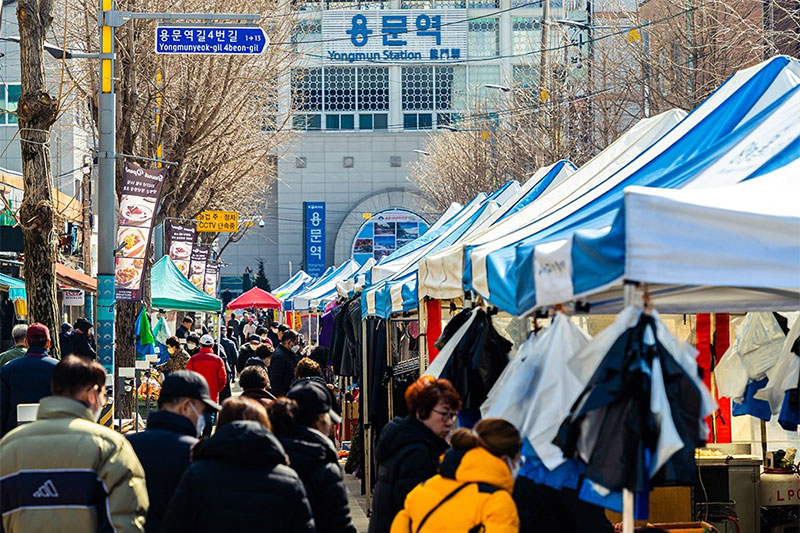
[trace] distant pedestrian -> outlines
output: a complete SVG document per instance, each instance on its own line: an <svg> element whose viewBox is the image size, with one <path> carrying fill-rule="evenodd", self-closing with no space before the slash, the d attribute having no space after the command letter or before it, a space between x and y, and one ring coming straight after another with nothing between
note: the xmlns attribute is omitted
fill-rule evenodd
<svg viewBox="0 0 800 533"><path fill-rule="evenodd" d="M248 338L248 342L241 346L237 359L236 369L238 373L241 373L244 368L247 361L255 356L255 352L262 344L260 337L253 335Z"/></svg>
<svg viewBox="0 0 800 533"><path fill-rule="evenodd" d="M304 484L313 513L318 533L356 533L352 522L346 491L336 449L329 436L334 425L340 423L341 419L333 409L334 405L332 394L324 384L309 379L293 384L288 393L288 398L279 398L270 407L270 416L274 430L290 459L289 465L297 472Z"/></svg>
<svg viewBox="0 0 800 533"><path fill-rule="evenodd" d="M234 368L235 366L235 362L238 356L238 340L234 332L234 328L228 325L225 330L225 334L221 338L221 342L227 354L228 346L230 346L232 353L232 359L234 362Z"/></svg>
<svg viewBox="0 0 800 533"><path fill-rule="evenodd" d="M295 371L295 378L298 379L313 377L322 377L322 370L316 362L310 358L304 356L297 364Z"/></svg>
<svg viewBox="0 0 800 533"><path fill-rule="evenodd" d="M205 379L196 372L178 370L167 376L164 380L158 402L158 411L149 413L146 431L127 436L144 468L150 502L145 531L158 533L170 499L175 492L183 474L190 464L190 450L202 434L206 421L203 413L208 410L218 411L221 407L210 398L209 390Z"/></svg>
<svg viewBox="0 0 800 533"><path fill-rule="evenodd" d="M172 336L166 339L166 344L169 356L168 360L166 362L159 366L159 369L168 374L169 373L186 369L190 357L181 344L177 336Z"/></svg>
<svg viewBox="0 0 800 533"><path fill-rule="evenodd" d="M218 533L226 531L248 532L265 531L272 533L311 533L315 531L314 521L304 487L297 474L288 466L284 449L270 430L270 422L262 405L248 398L232 398L225 401L219 414L219 424L213 436L200 442L193 450L192 464L184 475L175 494L169 503L162 530L177 533Z"/></svg>
<svg viewBox="0 0 800 533"><path fill-rule="evenodd" d="M14 346L8 350L0 354L0 366L1 366L10 361L23 356L27 353L26 339L27 325L23 324L19 324L12 327L11 335Z"/></svg>
<svg viewBox="0 0 800 533"><path fill-rule="evenodd" d="M197 354L191 357L187 365L187 370L191 370L200 374L206 379L209 389L212 401L219 402L219 392L224 389L227 383L227 377L223 360L213 352L212 348L214 343L213 338L209 335L204 335L200 340L201 349ZM207 436L211 434L211 429L214 423L215 415L214 413L205 412L206 424L203 435Z"/></svg>
<svg viewBox="0 0 800 533"><path fill-rule="evenodd" d="M185 349L190 356L190 357L198 353L200 349L199 342L199 336L193 333L189 333L186 337Z"/></svg>
<svg viewBox="0 0 800 533"><path fill-rule="evenodd" d="M394 516L402 509L407 495L415 486L436 474L439 466L439 458L449 446L445 440L453 426L462 402L458 393L448 380L422 376L405 391L405 398L409 414L403 418L396 418L384 427L379 438L376 451L377 475L368 533L389 533Z"/></svg>
<svg viewBox="0 0 800 533"><path fill-rule="evenodd" d="M73 352L73 348L71 336L73 330L73 326L66 322L61 325L59 339L59 346L60 352L62 356L72 354Z"/></svg>
<svg viewBox="0 0 800 533"><path fill-rule="evenodd" d="M90 340L93 324L85 318L79 318L75 323L70 338L72 344L71 349L72 354L87 358L93 360L97 360L97 355L95 349ZM67 353L62 348L62 353Z"/></svg>
<svg viewBox="0 0 800 533"><path fill-rule="evenodd" d="M194 320L192 317L187 315L183 317L182 321L179 327L177 328L175 336L181 339L185 339L189 335L193 328Z"/></svg>
<svg viewBox="0 0 800 533"><path fill-rule="evenodd" d="M252 317L248 316L242 330L244 337L249 339L252 335L256 335L257 327Z"/></svg>
<svg viewBox="0 0 800 533"><path fill-rule="evenodd" d="M245 368L240 376L240 385L244 391L240 395L260 402L266 409L276 398L270 391L270 384L268 375L266 370L260 366L252 365Z"/></svg>
<svg viewBox="0 0 800 533"><path fill-rule="evenodd" d="M278 329L280 325L278 322L274 321L269 324L268 336L272 342L273 346L277 346L280 342L279 334L278 333Z"/></svg>
<svg viewBox="0 0 800 533"><path fill-rule="evenodd" d="M266 343L262 343L256 350L253 357L249 358L245 363L243 370L250 366L256 365L261 367L268 372L271 365L271 360L274 353L274 349L268 340Z"/></svg>
<svg viewBox="0 0 800 533"><path fill-rule="evenodd" d="M298 359L296 355L299 350L299 339L298 334L294 331L289 329L283 332L281 344L275 350L269 370L270 377L273 393L277 396L285 396L294 378L296 363Z"/></svg>
<svg viewBox="0 0 800 533"><path fill-rule="evenodd" d="M444 531L483 531L487 533L518 533L520 525L517 511L512 495L514 482L520 463L521 437L515 427L507 421L495 417L478 421L473 430L459 427L450 438L452 449L445 454L440 467L440 473L414 488L406 497L404 508L393 521L390 533L406 533L410 531L421 533L432 533Z"/></svg>
<svg viewBox="0 0 800 533"><path fill-rule="evenodd" d="M25 356L15 359L0 367L0 438L17 426L17 408L18 404L39 403L41 399L51 394L51 377L58 360L50 357L49 350L51 342L49 329L41 323L33 323L26 330L26 343L28 347Z"/></svg>
<svg viewBox="0 0 800 533"><path fill-rule="evenodd" d="M143 469L129 442L121 434L96 422L107 400L105 384L106 375L100 363L76 356L66 356L52 371L52 395L42 399L36 421L18 428L0 440L0 476L2 480L3 502L2 526L6 533L99 531L142 532L149 503Z"/></svg>

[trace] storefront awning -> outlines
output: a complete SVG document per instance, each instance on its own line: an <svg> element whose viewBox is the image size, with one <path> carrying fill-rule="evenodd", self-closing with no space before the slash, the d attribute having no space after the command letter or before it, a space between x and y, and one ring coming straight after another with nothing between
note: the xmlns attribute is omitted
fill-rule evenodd
<svg viewBox="0 0 800 533"><path fill-rule="evenodd" d="M58 283L64 285L95 293L97 292L97 279L90 276L77 270L60 263L56 263L56 274Z"/></svg>

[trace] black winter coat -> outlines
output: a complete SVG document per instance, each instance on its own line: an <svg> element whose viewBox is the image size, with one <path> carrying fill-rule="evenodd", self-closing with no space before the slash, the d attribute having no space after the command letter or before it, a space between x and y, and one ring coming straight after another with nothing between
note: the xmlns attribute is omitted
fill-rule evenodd
<svg viewBox="0 0 800 533"><path fill-rule="evenodd" d="M302 483L295 471L287 466L284 450L275 436L256 421L235 421L218 430L212 437L202 441L195 447L193 462L182 478L175 494L169 503L162 530L166 532L209 533L232 532L313 533L315 528L310 506Z"/></svg>
<svg viewBox="0 0 800 533"><path fill-rule="evenodd" d="M272 393L277 397L285 396L295 377L294 374L296 366L296 361L294 353L286 349L283 345L279 345L273 354L271 363L268 369Z"/></svg>
<svg viewBox="0 0 800 533"><path fill-rule="evenodd" d="M244 369L246 361L251 358L255 357L255 351L250 347L249 343L245 343L240 347L238 357L236 360L236 370L240 373Z"/></svg>
<svg viewBox="0 0 800 533"><path fill-rule="evenodd" d="M321 433L308 427L298 427L291 435L278 437L290 459L290 467L297 472L305 487L311 506L318 533L355 533L356 529L352 522L343 477L336 452L331 441Z"/></svg>
<svg viewBox="0 0 800 533"><path fill-rule="evenodd" d="M159 532L169 502L176 490L183 474L190 464L190 448L198 441L194 424L186 417L166 411L156 411L149 414L146 431L139 433L126 435L144 468L150 505L146 519L145 532Z"/></svg>
<svg viewBox="0 0 800 533"><path fill-rule="evenodd" d="M74 330L70 337L72 344L72 354L95 360L98 358L95 350L88 338L87 335L81 332Z"/></svg>
<svg viewBox="0 0 800 533"><path fill-rule="evenodd" d="M24 403L39 403L41 399L51 395L51 379L53 371L58 361L50 356L43 348L31 347L26 355L8 362L0 368L0 438L17 426L17 405Z"/></svg>
<svg viewBox="0 0 800 533"><path fill-rule="evenodd" d="M448 447L446 441L440 438L415 417L409 416L402 418L396 418L384 427L377 444L377 457L378 469L368 533L389 533L394 516L403 508L406 496L418 484L437 474L439 458Z"/></svg>

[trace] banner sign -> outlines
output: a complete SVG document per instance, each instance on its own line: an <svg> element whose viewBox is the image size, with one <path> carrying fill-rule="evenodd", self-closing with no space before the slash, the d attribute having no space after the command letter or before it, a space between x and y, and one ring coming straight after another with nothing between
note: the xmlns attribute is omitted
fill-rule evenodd
<svg viewBox="0 0 800 533"><path fill-rule="evenodd" d="M167 227L167 237L168 255L179 269L188 279L190 274L190 261L196 235L195 226L178 224L168 220Z"/></svg>
<svg viewBox="0 0 800 533"><path fill-rule="evenodd" d="M206 246L195 246L191 252L190 267L190 274L189 279L194 286L201 290L204 290L205 276L207 264L210 254L210 247Z"/></svg>
<svg viewBox="0 0 800 533"><path fill-rule="evenodd" d="M80 289L63 289L63 306L77 306L81 307L85 305L84 295L84 291Z"/></svg>
<svg viewBox="0 0 800 533"><path fill-rule="evenodd" d="M197 231L202 232L237 232L239 224L238 221L239 213L234 211L203 211L198 216Z"/></svg>
<svg viewBox="0 0 800 533"><path fill-rule="evenodd" d="M310 275L316 277L322 274L325 270L325 242L326 238L325 231L325 202L303 202L304 216L304 234L305 238L304 253L304 259L305 271Z"/></svg>
<svg viewBox="0 0 800 533"><path fill-rule="evenodd" d="M219 263L215 262L209 262L206 267L204 279L204 289L206 293L215 298L217 297L217 289L219 278L219 272L220 270Z"/></svg>
<svg viewBox="0 0 800 533"><path fill-rule="evenodd" d="M149 246L154 217L167 169L146 169L127 161L124 163L122 191L119 210L119 225L116 243L115 276L115 300L142 300L141 284L144 266Z"/></svg>
<svg viewBox="0 0 800 533"><path fill-rule="evenodd" d="M381 62L421 62L432 63L467 58L467 43L468 27L466 9L388 10L372 11L325 10L322 14L322 35L324 61L340 63Z"/></svg>

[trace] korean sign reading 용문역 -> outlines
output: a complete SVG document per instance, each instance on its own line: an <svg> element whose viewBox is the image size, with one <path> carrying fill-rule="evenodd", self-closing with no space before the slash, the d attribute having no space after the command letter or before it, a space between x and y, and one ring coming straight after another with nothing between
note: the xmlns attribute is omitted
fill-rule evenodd
<svg viewBox="0 0 800 533"><path fill-rule="evenodd" d="M466 20L466 10L425 10L323 11L322 19L323 53L325 61L340 63L379 62L425 62L432 63L466 58L468 26Z"/></svg>
<svg viewBox="0 0 800 533"><path fill-rule="evenodd" d="M303 202L304 212L305 240L304 251L305 249L304 259L305 271L312 276L319 276L325 271L325 202Z"/></svg>
<svg viewBox="0 0 800 533"><path fill-rule="evenodd" d="M166 169L147 169L126 161L123 170L122 194L120 199L115 270L115 291L117 300L142 300L141 286L144 264L148 254L152 225L164 179L166 175Z"/></svg>
<svg viewBox="0 0 800 533"><path fill-rule="evenodd" d="M238 55L261 54L268 43L267 36L261 28L256 26L227 26L218 27L193 25L175 26L157 26L155 37L155 53L162 54Z"/></svg>
<svg viewBox="0 0 800 533"><path fill-rule="evenodd" d="M198 216L197 231L202 232L234 232L238 231L238 212L228 211L203 211Z"/></svg>

